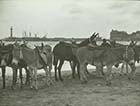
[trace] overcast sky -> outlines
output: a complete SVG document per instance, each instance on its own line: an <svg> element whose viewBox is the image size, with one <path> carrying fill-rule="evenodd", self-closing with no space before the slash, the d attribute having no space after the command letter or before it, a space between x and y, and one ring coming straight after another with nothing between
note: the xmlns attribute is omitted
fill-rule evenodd
<svg viewBox="0 0 140 106"><path fill-rule="evenodd" d="M109 34L112 29L114 29L126 31L130 33L137 30L140 30L140 3L139 1L121 0L0 0L0 38L3 38L9 36L9 32L10 26L13 26L14 30L14 35L17 36L22 36L23 31L32 32L32 34L37 32L39 36L42 36L48 33L48 37L89 37L94 31L99 32L101 37L105 38L109 38Z"/></svg>

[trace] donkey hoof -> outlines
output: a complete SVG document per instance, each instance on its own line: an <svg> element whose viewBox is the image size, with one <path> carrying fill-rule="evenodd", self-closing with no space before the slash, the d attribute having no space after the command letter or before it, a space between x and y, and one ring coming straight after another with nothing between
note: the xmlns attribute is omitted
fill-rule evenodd
<svg viewBox="0 0 140 106"><path fill-rule="evenodd" d="M35 87L35 90L38 91L38 87Z"/></svg>
<svg viewBox="0 0 140 106"><path fill-rule="evenodd" d="M49 85L53 85L53 82L52 81L48 82L51 84Z"/></svg>
<svg viewBox="0 0 140 106"><path fill-rule="evenodd" d="M123 76L123 74L118 74L121 76Z"/></svg>
<svg viewBox="0 0 140 106"><path fill-rule="evenodd" d="M80 83L82 84L87 84L87 80L85 80Z"/></svg>
<svg viewBox="0 0 140 106"><path fill-rule="evenodd" d="M60 80L61 81L63 82L64 81L61 77Z"/></svg>
<svg viewBox="0 0 140 106"><path fill-rule="evenodd" d="M30 85L30 89L33 89L35 87L31 86Z"/></svg>
<svg viewBox="0 0 140 106"><path fill-rule="evenodd" d="M16 89L15 86L11 86L11 89L15 90Z"/></svg>
<svg viewBox="0 0 140 106"><path fill-rule="evenodd" d="M52 86L52 82L49 81L45 84L49 87L51 84Z"/></svg>
<svg viewBox="0 0 140 106"><path fill-rule="evenodd" d="M58 78L55 78L55 81L58 81Z"/></svg>
<svg viewBox="0 0 140 106"><path fill-rule="evenodd" d="M20 86L20 89L23 89L23 86Z"/></svg>
<svg viewBox="0 0 140 106"><path fill-rule="evenodd" d="M3 86L2 89L5 89L7 87Z"/></svg>
<svg viewBox="0 0 140 106"><path fill-rule="evenodd" d="M28 81L26 81L25 85L30 85L30 82Z"/></svg>
<svg viewBox="0 0 140 106"><path fill-rule="evenodd" d="M134 80L134 78L130 77L128 77L128 80Z"/></svg>

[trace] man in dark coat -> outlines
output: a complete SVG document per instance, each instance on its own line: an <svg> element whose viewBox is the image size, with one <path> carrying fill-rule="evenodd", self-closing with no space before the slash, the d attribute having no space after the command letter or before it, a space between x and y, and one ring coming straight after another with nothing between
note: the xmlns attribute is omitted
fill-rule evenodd
<svg viewBox="0 0 140 106"><path fill-rule="evenodd" d="M100 45L103 47L111 47L111 45L105 40L107 39L103 39L103 43Z"/></svg>

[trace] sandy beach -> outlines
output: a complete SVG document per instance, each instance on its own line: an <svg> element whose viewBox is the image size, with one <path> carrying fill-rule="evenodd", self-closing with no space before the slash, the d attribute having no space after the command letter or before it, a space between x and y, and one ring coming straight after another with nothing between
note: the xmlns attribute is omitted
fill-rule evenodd
<svg viewBox="0 0 140 106"><path fill-rule="evenodd" d="M39 89L38 91L29 89L29 86L24 86L24 88L20 90L19 84L18 82L15 90L11 90L11 85L12 77L10 76L6 77L6 89L4 89L0 88L0 106L140 106L140 71L139 73L140 68L138 66L135 78L136 79L129 81L126 75L120 76L118 70L121 70L119 69L114 70L114 77L112 81L112 85L110 86L106 86L104 78L97 77L95 70L90 70L90 74L88 77L89 80L87 84L81 84L77 76L76 79L72 79L71 72L72 71L62 71L64 80L63 82L58 81L58 82L54 81L54 73L52 73L53 85L49 87L45 85L45 74L41 73L42 74L38 74ZM2 88L2 79L0 79L0 85Z"/></svg>

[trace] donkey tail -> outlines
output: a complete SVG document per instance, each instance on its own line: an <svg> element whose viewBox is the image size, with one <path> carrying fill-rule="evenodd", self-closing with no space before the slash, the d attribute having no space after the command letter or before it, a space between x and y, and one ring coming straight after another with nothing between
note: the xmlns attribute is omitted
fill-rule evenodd
<svg viewBox="0 0 140 106"><path fill-rule="evenodd" d="M58 62L58 60L57 56L54 55L53 58L53 65L56 66Z"/></svg>

